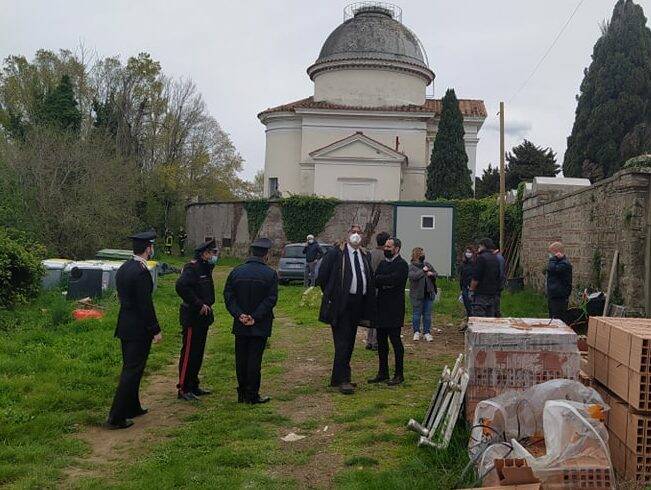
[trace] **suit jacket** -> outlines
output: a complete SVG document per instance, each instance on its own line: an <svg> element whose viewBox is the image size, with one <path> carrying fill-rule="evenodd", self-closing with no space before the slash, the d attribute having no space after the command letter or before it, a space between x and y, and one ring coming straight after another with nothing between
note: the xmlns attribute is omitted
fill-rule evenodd
<svg viewBox="0 0 651 490"><path fill-rule="evenodd" d="M405 314L405 288L409 272L409 265L400 255L390 261L385 260L379 264L375 274L375 284L377 288L377 305L376 320L373 326L379 329L391 329L400 328L403 326Z"/></svg>
<svg viewBox="0 0 651 490"><path fill-rule="evenodd" d="M161 331L156 315L152 299L153 287L153 281L150 273L145 264L134 259L125 262L118 270L116 274L116 285L120 306L115 336L123 340L150 339Z"/></svg>
<svg viewBox="0 0 651 490"><path fill-rule="evenodd" d="M249 257L245 263L232 270L227 279L223 294L227 310L234 317L232 332L235 335L258 337L270 337L274 317L273 310L277 302L278 294L278 277L276 271L268 266L262 259L255 257ZM239 321L240 314L251 315L256 323L252 326L246 326Z"/></svg>
<svg viewBox="0 0 651 490"><path fill-rule="evenodd" d="M316 283L322 289L323 296L318 320L336 327L339 319L345 309L352 281L352 266L345 243L341 246L332 248L325 256L322 261ZM364 311L361 321L370 325L374 316L375 304L375 289L370 258L369 254L360 248L360 257L364 265L364 272L366 277L367 289L364 299Z"/></svg>

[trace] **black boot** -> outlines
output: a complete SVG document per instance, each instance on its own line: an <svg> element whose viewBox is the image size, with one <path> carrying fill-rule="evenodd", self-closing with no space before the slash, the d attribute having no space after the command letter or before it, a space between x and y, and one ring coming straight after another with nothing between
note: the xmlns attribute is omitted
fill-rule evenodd
<svg viewBox="0 0 651 490"><path fill-rule="evenodd" d="M391 386L395 386L400 384L404 382L404 376L402 375L395 375L391 380L387 381L387 385Z"/></svg>
<svg viewBox="0 0 651 490"><path fill-rule="evenodd" d="M374 384L384 382L389 380L389 376L387 375L379 374L375 377L367 380L368 384Z"/></svg>

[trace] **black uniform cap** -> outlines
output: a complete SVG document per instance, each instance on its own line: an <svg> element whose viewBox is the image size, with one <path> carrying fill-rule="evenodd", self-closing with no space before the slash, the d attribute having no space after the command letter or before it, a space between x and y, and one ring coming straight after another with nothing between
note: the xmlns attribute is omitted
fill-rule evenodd
<svg viewBox="0 0 651 490"><path fill-rule="evenodd" d="M258 248L267 250L273 247L271 246L273 245L271 240L267 238L258 238L251 244L251 248L252 247Z"/></svg>
<svg viewBox="0 0 651 490"><path fill-rule="evenodd" d="M155 231L151 230L151 231L137 233L128 237L134 241L134 243L139 242L143 243L152 244L155 242L156 235Z"/></svg>
<svg viewBox="0 0 651 490"><path fill-rule="evenodd" d="M212 239L206 242L205 242L195 249L195 254L200 254L208 250L216 250L217 248L216 242L215 239Z"/></svg>

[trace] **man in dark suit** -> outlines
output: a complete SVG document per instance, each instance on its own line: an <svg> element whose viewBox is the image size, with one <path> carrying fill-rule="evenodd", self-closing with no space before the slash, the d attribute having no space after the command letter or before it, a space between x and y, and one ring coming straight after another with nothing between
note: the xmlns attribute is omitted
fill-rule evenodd
<svg viewBox="0 0 651 490"><path fill-rule="evenodd" d="M214 322L212 307L215 301L215 294L212 273L218 258L217 248L215 240L211 239L195 249L194 259L185 265L176 283L176 291L183 301L180 307L180 319L183 335L183 340L179 364L178 398L188 401L195 401L201 396L210 394L210 390L200 388L198 375L201 368L209 326Z"/></svg>
<svg viewBox="0 0 651 490"><path fill-rule="evenodd" d="M139 398L139 388L152 342L158 342L163 339L152 300L153 282L146 261L153 257L155 232L151 231L132 235L134 256L120 267L116 274L116 285L120 306L115 336L121 340L123 362L121 375L106 425L110 429L124 429L134 424L131 418L146 414L148 410L141 406Z"/></svg>
<svg viewBox="0 0 651 490"><path fill-rule="evenodd" d="M378 375L367 382L371 383L377 383L386 381L388 385L398 385L404 381L403 361L404 357L404 349L401 339L401 331L404 323L405 309L405 287L409 272L409 264L400 256L401 242L398 238L391 238L386 241L384 248L385 259L379 264L375 272L374 281L377 288L377 311L374 325L377 330L379 365ZM389 352L388 340L393 346L395 358L395 370L393 379L389 378L388 356Z"/></svg>
<svg viewBox="0 0 651 490"><path fill-rule="evenodd" d="M271 334L274 316L273 309L276 304L278 295L278 277L276 271L267 265L266 261L272 242L265 238L259 238L251 244L251 255L244 264L237 267L228 276L223 293L227 309L234 319L232 332L235 336L235 356L238 385L238 402L257 404L269 402L271 397L259 395L261 376L261 362L267 339Z"/></svg>
<svg viewBox="0 0 651 490"><path fill-rule="evenodd" d="M354 348L357 328L361 321L369 322L372 318L375 306L375 292L370 257L361 247L361 227L354 225L350 228L347 242L330 250L323 259L317 279L317 285L321 287L323 294L319 317L320 321L331 325L335 350L331 379L331 387L338 387L342 394L354 394L354 386L351 382L351 373L350 362Z"/></svg>

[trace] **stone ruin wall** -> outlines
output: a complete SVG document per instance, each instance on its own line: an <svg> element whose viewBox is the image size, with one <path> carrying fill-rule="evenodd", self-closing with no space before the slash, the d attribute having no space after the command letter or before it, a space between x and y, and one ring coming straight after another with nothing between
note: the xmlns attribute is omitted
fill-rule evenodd
<svg viewBox="0 0 651 490"><path fill-rule="evenodd" d="M239 258L245 258L252 239L249 235L247 212L242 202L226 202L222 203L203 203L190 205L187 210L186 219L186 231L188 235L188 250L192 249L209 237L215 238L225 254ZM394 206L390 204L367 202L345 202L337 205L334 214L320 234L316 234L317 240L327 243L334 243L344 239L351 224L358 224L362 227L365 243L372 247L375 243L375 236L381 231L394 232ZM288 242L283 229L281 205L272 202L258 234L271 239L274 244L272 251L272 262L277 261L283 246Z"/></svg>
<svg viewBox="0 0 651 490"><path fill-rule="evenodd" d="M565 251L573 266L573 285L575 290L594 285L605 292L607 288L614 252L619 249L619 263L615 297L620 296L625 306L637 313L642 313L644 309L645 273L645 260L651 260L645 256L647 221L651 170L623 170L615 175L588 188L563 195L556 193L539 193L526 199L523 206L522 261L525 284L544 292L545 278L543 271L547 261L547 247L551 242L560 241L565 245Z"/></svg>

